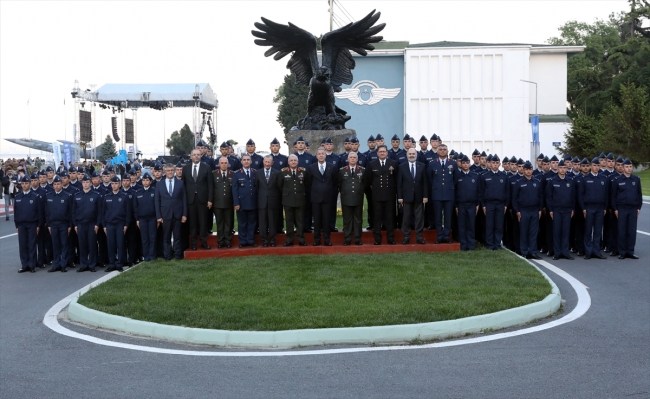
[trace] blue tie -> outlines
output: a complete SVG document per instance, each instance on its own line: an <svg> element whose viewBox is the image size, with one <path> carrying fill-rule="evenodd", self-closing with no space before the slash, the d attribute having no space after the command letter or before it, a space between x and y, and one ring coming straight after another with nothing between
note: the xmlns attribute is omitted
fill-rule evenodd
<svg viewBox="0 0 650 399"><path fill-rule="evenodd" d="M169 184L169 195L172 196L172 180L168 180Z"/></svg>
<svg viewBox="0 0 650 399"><path fill-rule="evenodd" d="M412 162L411 167L411 173L414 180L415 180L415 174L414 165Z"/></svg>

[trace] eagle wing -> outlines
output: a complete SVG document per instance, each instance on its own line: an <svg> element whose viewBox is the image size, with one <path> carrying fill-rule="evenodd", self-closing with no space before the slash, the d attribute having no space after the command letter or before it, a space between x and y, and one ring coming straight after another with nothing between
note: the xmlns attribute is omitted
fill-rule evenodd
<svg viewBox="0 0 650 399"><path fill-rule="evenodd" d="M383 99L390 99L396 97L400 93L401 89L399 88L390 89L380 88L374 88L370 90L372 95L367 105L373 105L379 102Z"/></svg>
<svg viewBox="0 0 650 399"><path fill-rule="evenodd" d="M274 60L279 60L291 53L293 53L286 67L296 76L296 82L304 84L309 84L311 78L319 67L318 63L316 38L310 33L289 22L288 25L279 24L262 17L262 23L257 22L253 25L260 31L252 30L251 32L255 37L260 38L253 41L260 46L268 46L272 47L263 54L267 57L274 54Z"/></svg>
<svg viewBox="0 0 650 399"><path fill-rule="evenodd" d="M351 71L355 66L355 62L351 55L350 50L364 56L375 48L372 44L381 41L383 36L373 36L382 31L386 27L384 23L374 26L380 17L381 13L374 10L362 19L344 26L336 30L326 33L322 38L322 65L327 66L330 70L330 80L334 88L334 92L341 92L341 84L351 84L353 77Z"/></svg>
<svg viewBox="0 0 650 399"><path fill-rule="evenodd" d="M334 94L336 98L341 99L347 99L354 103L355 104L360 105L364 104L360 101L359 95L360 93L360 89L350 88L345 88L347 89L343 89L339 92Z"/></svg>

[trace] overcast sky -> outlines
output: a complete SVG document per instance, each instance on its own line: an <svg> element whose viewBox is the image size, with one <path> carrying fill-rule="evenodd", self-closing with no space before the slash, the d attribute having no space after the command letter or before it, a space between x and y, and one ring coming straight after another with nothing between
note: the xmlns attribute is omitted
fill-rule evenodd
<svg viewBox="0 0 650 399"><path fill-rule="evenodd" d="M76 79L82 88L110 83L209 83L216 92L219 103L217 130L220 142L232 138L242 143L251 137L256 141L258 149L266 149L274 136L282 141L282 129L276 121L276 105L272 101L276 88L281 84L289 56L277 62L263 56L265 49L255 45L250 31L261 16L282 23L292 22L318 36L329 29L328 1L240 1L203 2L147 1L110 2L0 1L0 138L27 137L47 141L72 137L73 107L70 92ZM387 41L406 40L416 43L446 40L503 43L543 43L550 37L558 35L558 27L570 19L588 22L607 18L610 13L629 9L626 1L365 1L342 0L341 3L354 19L360 19L374 8L382 13L380 21L388 24L382 34ZM138 146L147 156L162 153L165 138L186 123L192 128L192 108L178 108L164 111L145 109L138 111ZM110 131L110 111L97 113L101 125L93 127L101 142ZM0 156L27 154L27 149L0 139ZM347 22L345 14L335 7L335 14ZM32 156L42 153L32 150Z"/></svg>

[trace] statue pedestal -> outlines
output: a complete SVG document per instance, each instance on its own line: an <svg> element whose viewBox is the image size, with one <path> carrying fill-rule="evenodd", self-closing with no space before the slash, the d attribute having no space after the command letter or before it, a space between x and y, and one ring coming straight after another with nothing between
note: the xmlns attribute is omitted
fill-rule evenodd
<svg viewBox="0 0 650 399"><path fill-rule="evenodd" d="M293 153L293 143L298 137L302 136L310 145L310 153L315 155L317 148L321 145L321 141L323 138L330 137L334 145L333 152L337 154L344 152L344 140L346 136L351 138L357 134L354 129L343 129L341 130L295 130L289 131L286 135L287 142L289 149L289 154Z"/></svg>

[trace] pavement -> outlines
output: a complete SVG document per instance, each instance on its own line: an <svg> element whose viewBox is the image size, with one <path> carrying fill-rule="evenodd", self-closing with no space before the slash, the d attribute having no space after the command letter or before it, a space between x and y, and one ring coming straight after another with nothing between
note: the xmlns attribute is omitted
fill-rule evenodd
<svg viewBox="0 0 650 399"><path fill-rule="evenodd" d="M435 348L294 356L245 356L244 351L184 345L120 335L105 331L90 329L61 320L62 325L74 331L102 339L147 346L198 351L220 351L234 353L239 357L208 357L155 353L105 346L58 334L42 324L43 316L54 304L73 292L101 277L105 273L47 273L45 268L34 274L17 274L20 265L13 222L0 221L0 397L5 398L116 398L201 398L205 397L244 398L272 397L293 398L329 397L426 398L650 398L650 220L649 201L645 201L637 229L648 234L637 234L636 253L641 260L552 260L546 256L543 260L565 271L588 287L592 302L589 310L577 320L538 332L485 342ZM562 317L576 307L577 295L567 281L541 266L560 288L564 302Z"/></svg>

